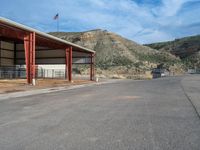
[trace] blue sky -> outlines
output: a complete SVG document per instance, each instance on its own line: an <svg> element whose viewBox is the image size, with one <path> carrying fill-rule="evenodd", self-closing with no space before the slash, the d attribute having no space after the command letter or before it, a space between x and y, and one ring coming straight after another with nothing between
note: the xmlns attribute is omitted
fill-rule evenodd
<svg viewBox="0 0 200 150"><path fill-rule="evenodd" d="M171 40L181 37L200 34L200 0L28 0L1 0L0 9L0 16L5 17L23 24L27 25L45 32L56 31L56 22L53 18L58 12L60 16L60 31L64 31L68 32L75 31L84 31L94 29L102 29L114 32L139 43L148 43Z"/></svg>

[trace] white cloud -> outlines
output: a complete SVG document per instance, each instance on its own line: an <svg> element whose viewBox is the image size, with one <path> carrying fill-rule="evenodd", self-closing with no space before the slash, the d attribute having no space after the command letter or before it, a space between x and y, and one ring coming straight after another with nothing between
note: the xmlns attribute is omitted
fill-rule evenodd
<svg viewBox="0 0 200 150"><path fill-rule="evenodd" d="M152 43L156 41L162 42L163 41L173 40L175 38L172 35L166 32L161 31L157 30L147 30L149 29L142 31L141 33L137 35L138 36L134 38L133 36L133 38L140 42L141 43Z"/></svg>
<svg viewBox="0 0 200 150"><path fill-rule="evenodd" d="M32 3L27 4L26 0L22 0L18 0L18 2L13 1L11 6L8 1L4 1L5 5L1 2L0 11L0 15L7 17L13 18L17 21L21 22L25 22L25 24L35 27L44 31L51 31L55 29L54 25L55 21L51 18L57 13L61 14L60 15L60 19L61 29L64 31L80 31L91 29L100 28L109 30L117 33L141 43L146 43L167 40L171 39L182 33L182 26L188 25L188 26L192 23L196 23L200 22L199 16L200 2L197 10L189 9L183 11L184 6L185 8L188 2L196 2L200 0L160 0L162 1L161 5L149 5L145 3L141 5L132 0L63 0L42 0L36 0ZM189 33L194 34L196 27ZM17 7L19 2L20 1L21 7ZM25 9L21 9L22 6ZM8 5L11 7L6 7ZM195 31L199 33L200 31Z"/></svg>
<svg viewBox="0 0 200 150"><path fill-rule="evenodd" d="M179 10L180 10L182 6L185 2L187 0L162 0L163 6L164 7L161 7L160 11L163 16L167 16L167 17L176 15Z"/></svg>
<svg viewBox="0 0 200 150"><path fill-rule="evenodd" d="M170 17L174 16L178 13L185 3L190 2L199 1L197 0L162 0L162 6L160 7L155 7L157 8L153 9L153 12L157 15L161 17Z"/></svg>

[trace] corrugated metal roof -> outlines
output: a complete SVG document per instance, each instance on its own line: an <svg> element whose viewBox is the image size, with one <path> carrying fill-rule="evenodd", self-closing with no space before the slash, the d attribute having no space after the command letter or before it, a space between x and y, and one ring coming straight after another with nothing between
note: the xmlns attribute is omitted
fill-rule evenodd
<svg viewBox="0 0 200 150"><path fill-rule="evenodd" d="M70 45L77 48L90 52L94 53L96 52L92 50L81 46L75 44L62 39L56 37L43 32L37 30L32 28L19 23L17 23L11 20L1 17L0 18L0 22L1 22L8 25L19 28L20 29L31 32L35 32L36 34L44 37L50 39L60 42L65 44Z"/></svg>

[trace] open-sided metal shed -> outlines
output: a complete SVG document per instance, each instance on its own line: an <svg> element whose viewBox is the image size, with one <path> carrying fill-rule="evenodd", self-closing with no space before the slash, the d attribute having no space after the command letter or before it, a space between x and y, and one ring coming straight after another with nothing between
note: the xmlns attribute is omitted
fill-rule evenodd
<svg viewBox="0 0 200 150"><path fill-rule="evenodd" d="M32 84L35 78L36 71L36 65L40 65L51 64L55 65L58 64L66 64L66 76L69 81L72 81L72 64L86 64L90 65L90 80L94 80L94 63L95 51L91 50L61 39L34 29L4 18L0 17L0 67L3 67L19 65L26 65L26 73L27 83Z"/></svg>

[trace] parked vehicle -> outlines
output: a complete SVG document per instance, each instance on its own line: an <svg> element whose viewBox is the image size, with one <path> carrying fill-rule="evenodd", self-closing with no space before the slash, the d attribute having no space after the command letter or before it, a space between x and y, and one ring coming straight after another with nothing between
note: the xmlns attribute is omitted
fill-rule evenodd
<svg viewBox="0 0 200 150"><path fill-rule="evenodd" d="M167 69L162 69L154 68L151 73L152 73L154 79L155 78L159 78L169 76L170 73L169 72Z"/></svg>
<svg viewBox="0 0 200 150"><path fill-rule="evenodd" d="M188 73L191 74L200 74L200 69L198 68L194 68L196 69L188 69Z"/></svg>

